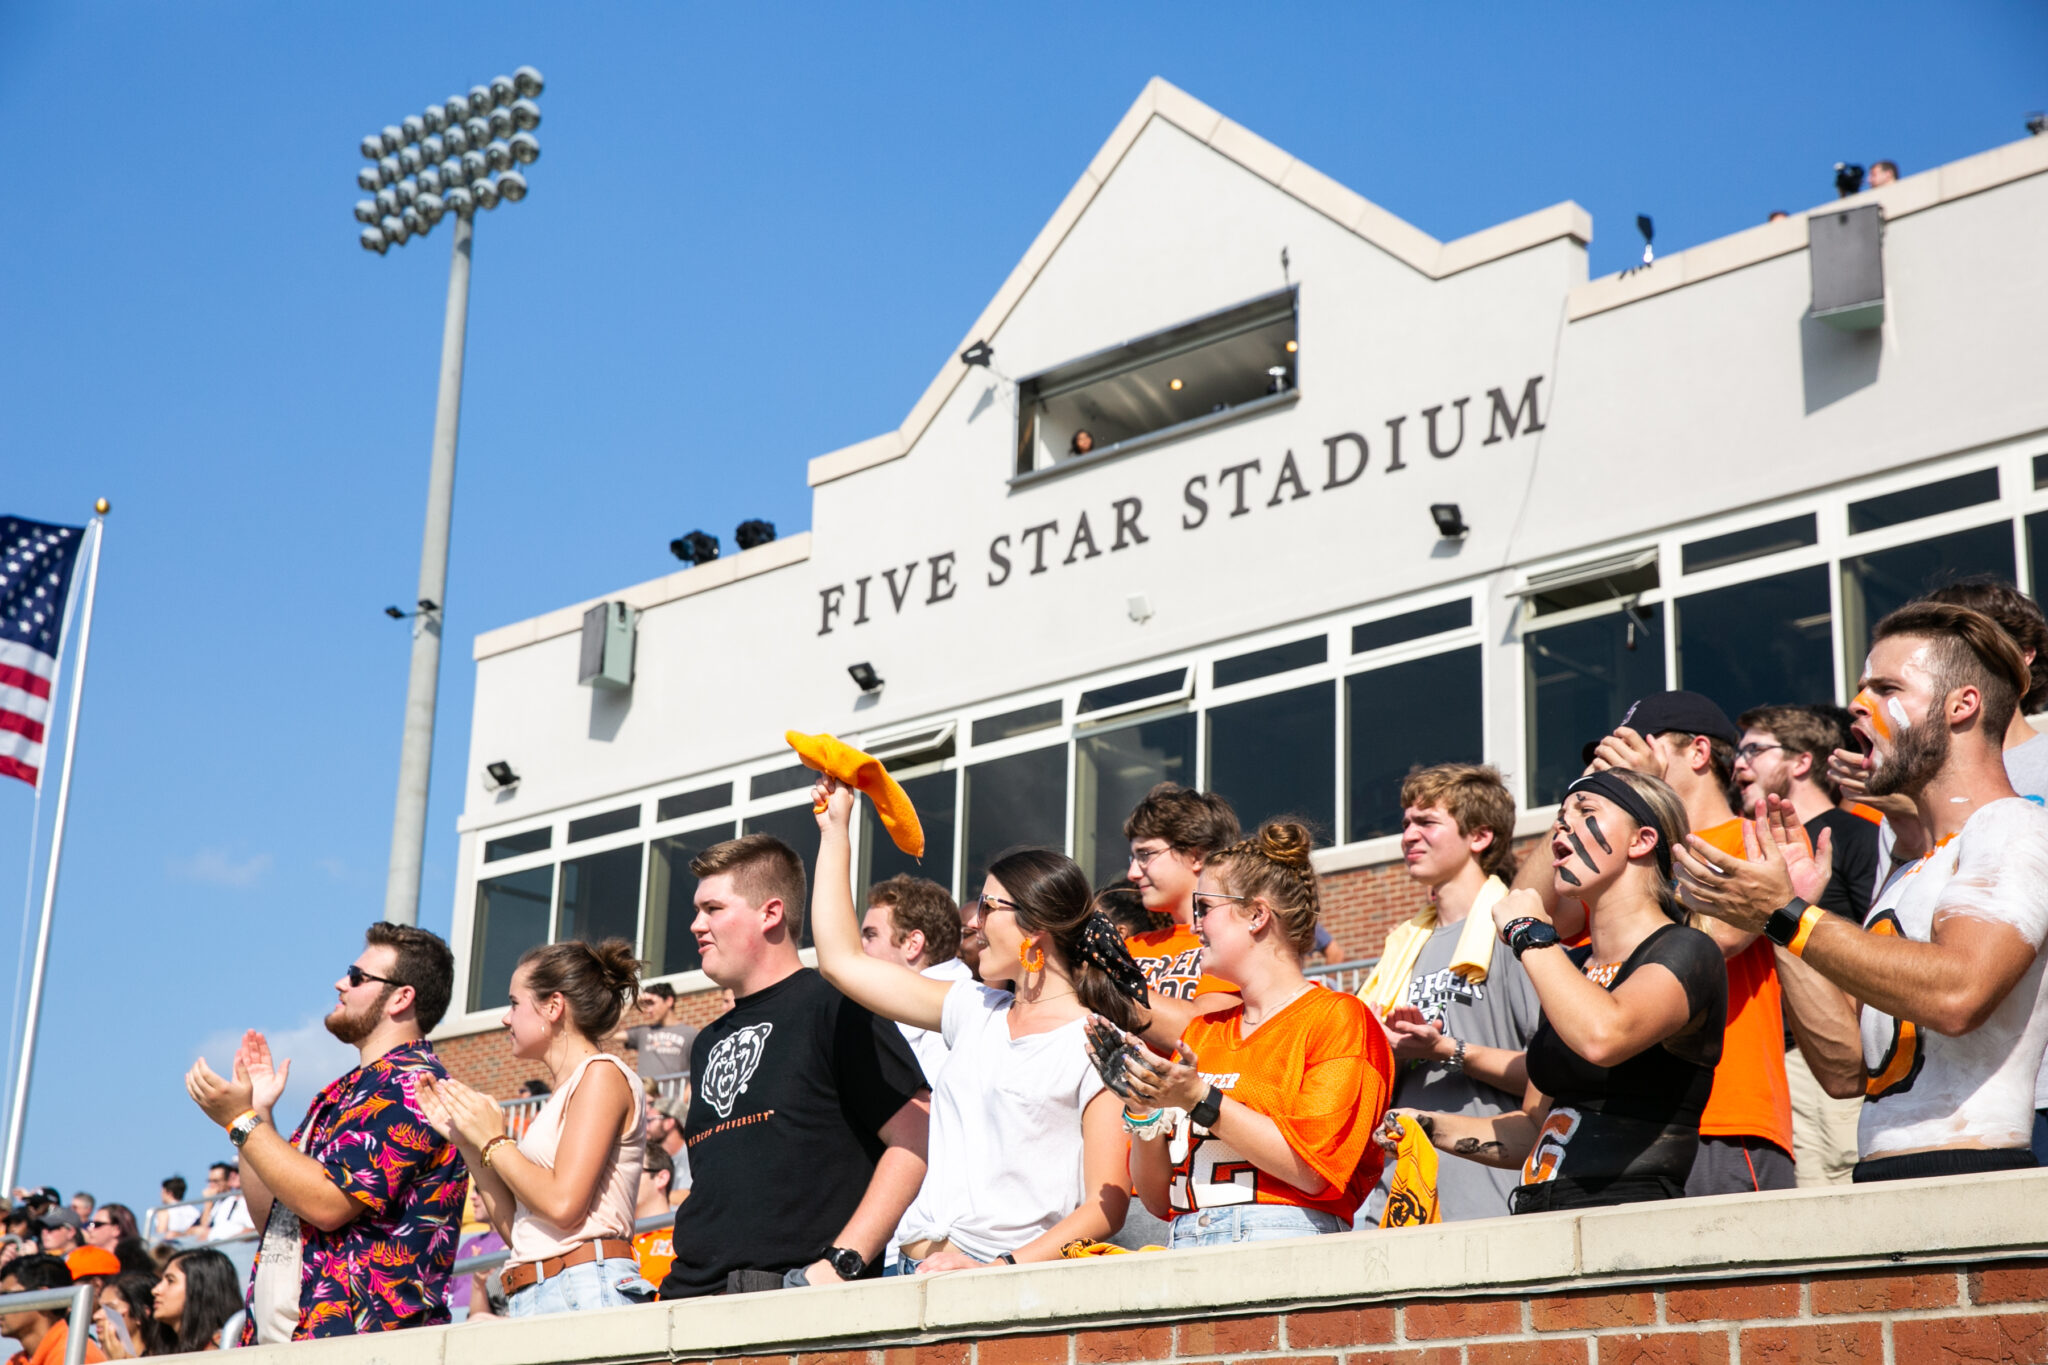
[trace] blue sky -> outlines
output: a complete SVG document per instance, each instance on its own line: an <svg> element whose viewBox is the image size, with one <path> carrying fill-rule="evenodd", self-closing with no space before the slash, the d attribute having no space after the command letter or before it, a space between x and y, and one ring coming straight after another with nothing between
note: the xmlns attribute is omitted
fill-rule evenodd
<svg viewBox="0 0 2048 1365"><path fill-rule="evenodd" d="M0 512L82 522L97 495L113 500L25 1176L132 1202L227 1150L179 1085L192 1057L253 1024L287 1038L310 1082L344 1065L316 1022L382 899L407 657L407 632L379 611L414 594L447 261L447 229L381 259L355 246L356 145L363 134L526 61L548 76L531 198L483 218L478 233L423 923L447 932L476 632L670 571L670 538L765 516L787 534L809 525L805 459L895 427L1148 78L1157 73L1430 233L1449 239L1569 197L1594 214L1593 273L1612 273L1639 254L1633 216L1654 214L1660 249L1678 249L1829 198L1832 163L1892 157L1909 173L2023 136L2026 112L2048 106L2048 11L2034 3L1542 7L1143 5L816 7L647 4L379 10L358 5L10 3L0 6L0 112L13 188L0 203ZM0 783L0 944L10 944L29 854L30 792Z"/></svg>

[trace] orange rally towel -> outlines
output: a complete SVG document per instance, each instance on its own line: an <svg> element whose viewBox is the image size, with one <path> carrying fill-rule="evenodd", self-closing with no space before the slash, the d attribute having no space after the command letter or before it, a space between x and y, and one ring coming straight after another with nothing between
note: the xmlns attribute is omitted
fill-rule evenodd
<svg viewBox="0 0 2048 1365"><path fill-rule="evenodd" d="M880 761L828 734L806 735L792 730L785 733L786 741L807 765L868 795L897 848L915 859L924 853L924 835L915 809L900 785L887 772Z"/></svg>
<svg viewBox="0 0 2048 1365"><path fill-rule="evenodd" d="M1441 1222L1441 1215L1436 1184L1438 1160L1435 1148L1412 1117L1403 1114L1399 1120L1402 1132L1396 1155L1394 1173L1381 1224L1382 1228L1414 1226Z"/></svg>

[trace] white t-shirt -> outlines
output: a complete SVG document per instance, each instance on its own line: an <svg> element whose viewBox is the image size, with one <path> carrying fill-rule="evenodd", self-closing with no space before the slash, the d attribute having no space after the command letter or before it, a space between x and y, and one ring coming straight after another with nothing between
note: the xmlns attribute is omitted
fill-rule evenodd
<svg viewBox="0 0 2048 1365"><path fill-rule="evenodd" d="M254 1225L247 1208L245 1198L239 1193L231 1193L213 1204L209 1221L208 1240L216 1240L241 1234L254 1230Z"/></svg>
<svg viewBox="0 0 2048 1365"><path fill-rule="evenodd" d="M1859 1154L1866 1158L1935 1147L2027 1148L2031 1140L2034 1083L2048 1047L2048 1009L2040 1008L2047 958L2039 951L2048 934L2048 809L2019 797L1991 802L1972 815L1959 834L1891 882L1873 906L1866 927L1927 943L1936 911L2010 925L2036 953L2028 969L1981 1027L1954 1039L1897 1020L1867 1005L1860 1020L1869 1091L1859 1123Z"/></svg>
<svg viewBox="0 0 2048 1365"><path fill-rule="evenodd" d="M950 1050L941 1032L917 1028L911 1025L899 1023L898 1027L911 1047L928 1085L933 1084ZM921 969L919 974L928 978L945 981L972 981L972 970L958 957Z"/></svg>
<svg viewBox="0 0 2048 1365"><path fill-rule="evenodd" d="M1013 995L968 981L953 984L943 1006L942 1031L949 1053L933 1085L927 1177L898 1230L903 1241L945 1238L970 1255L987 1261L1032 1241L1077 1208L1083 1199L1082 1110L1105 1087L1089 1059L1080 1018L1052 1031L1011 1039L1008 1022Z"/></svg>

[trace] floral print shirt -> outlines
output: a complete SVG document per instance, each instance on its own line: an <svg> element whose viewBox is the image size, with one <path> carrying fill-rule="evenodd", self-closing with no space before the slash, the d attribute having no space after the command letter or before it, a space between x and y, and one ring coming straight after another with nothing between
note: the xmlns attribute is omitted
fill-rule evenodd
<svg viewBox="0 0 2048 1365"><path fill-rule="evenodd" d="M301 1294L294 1340L381 1331L448 1322L447 1287L455 1257L469 1174L455 1147L432 1131L413 1093L413 1081L423 1073L440 1079L448 1074L429 1043L422 1040L399 1046L373 1062L342 1075L319 1093L292 1138L293 1145L325 1167L336 1188L363 1204L363 1212L332 1233L301 1221ZM242 1345L255 1345L254 1281L261 1270L261 1254L250 1278Z"/></svg>

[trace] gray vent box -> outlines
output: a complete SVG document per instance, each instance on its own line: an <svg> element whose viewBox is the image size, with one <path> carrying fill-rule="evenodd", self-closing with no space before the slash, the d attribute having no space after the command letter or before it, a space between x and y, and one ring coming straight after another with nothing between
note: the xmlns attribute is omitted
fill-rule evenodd
<svg viewBox="0 0 2048 1365"><path fill-rule="evenodd" d="M1817 319L1846 332L1880 328L1885 314L1882 257L1882 223L1880 206L1871 204L1846 210L1813 212L1808 219L1812 296L1811 313Z"/></svg>
<svg viewBox="0 0 2048 1365"><path fill-rule="evenodd" d="M630 690L633 680L635 635L638 613L622 602L603 602L587 610L583 618L578 682L610 690Z"/></svg>

